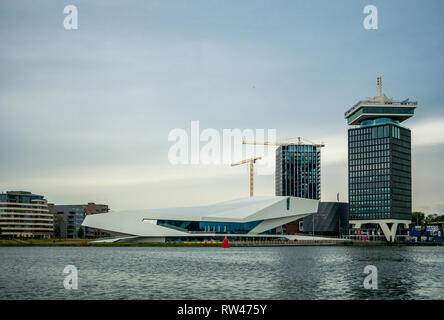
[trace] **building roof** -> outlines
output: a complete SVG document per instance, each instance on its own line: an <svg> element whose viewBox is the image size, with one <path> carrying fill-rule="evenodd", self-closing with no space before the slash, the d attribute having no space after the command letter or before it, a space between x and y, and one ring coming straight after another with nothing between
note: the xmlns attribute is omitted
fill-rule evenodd
<svg viewBox="0 0 444 320"><path fill-rule="evenodd" d="M189 234L183 232L156 225L157 220L172 220L208 222L232 222L243 223L255 221L263 221L255 229L256 232L262 232L275 227L292 221L317 211L319 201L315 200L292 197L285 197L271 196L269 197L255 197L239 199L206 206L174 208L138 210L105 213L87 216L82 224L85 226L126 234L146 236L179 236Z"/></svg>
<svg viewBox="0 0 444 320"><path fill-rule="evenodd" d="M347 120L349 125L359 125L364 120L369 119L373 119L381 117L387 117L400 122L404 121L414 115L414 111L418 104L416 101L412 102L407 99L403 101L394 101L388 98L384 94L373 98L366 98L366 100L358 101L353 107L346 111L344 115Z"/></svg>

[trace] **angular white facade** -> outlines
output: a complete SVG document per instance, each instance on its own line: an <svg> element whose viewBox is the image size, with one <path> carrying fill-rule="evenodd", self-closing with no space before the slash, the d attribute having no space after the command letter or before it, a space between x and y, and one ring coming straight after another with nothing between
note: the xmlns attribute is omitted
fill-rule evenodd
<svg viewBox="0 0 444 320"><path fill-rule="evenodd" d="M271 197L254 197L235 200L207 206L175 208L114 212L86 216L82 226L101 229L129 236L146 238L161 239L174 237L183 238L234 236L238 235L245 236L259 235L267 232L272 235L273 229L318 211L318 200L288 197L269 196Z"/></svg>

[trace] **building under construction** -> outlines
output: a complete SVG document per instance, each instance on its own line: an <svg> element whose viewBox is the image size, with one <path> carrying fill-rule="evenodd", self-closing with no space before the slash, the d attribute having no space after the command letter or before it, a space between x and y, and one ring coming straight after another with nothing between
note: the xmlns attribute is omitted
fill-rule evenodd
<svg viewBox="0 0 444 320"><path fill-rule="evenodd" d="M281 144L276 151L275 192L276 196L289 196L319 200L321 196L321 167L320 163L321 157L321 153L320 149L324 146L323 144L303 143L299 141L299 143L289 144Z"/></svg>

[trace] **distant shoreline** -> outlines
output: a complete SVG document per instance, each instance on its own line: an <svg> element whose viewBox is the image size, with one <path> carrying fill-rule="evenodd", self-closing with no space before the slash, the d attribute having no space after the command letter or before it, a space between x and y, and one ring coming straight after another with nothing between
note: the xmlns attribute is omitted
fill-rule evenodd
<svg viewBox="0 0 444 320"><path fill-rule="evenodd" d="M217 241L209 242L141 242L137 243L133 242L99 243L94 243L95 239L32 239L30 240L0 240L0 247L221 247L222 243ZM262 243L245 245L239 242L233 242L231 247L285 247L292 246L296 247L301 246L354 246L359 247L364 246L368 247L381 246L444 246L444 243L425 242L417 243L396 243L353 241L345 241L332 244L321 244L306 242L305 240L303 244L295 244L291 245L285 244L266 244Z"/></svg>

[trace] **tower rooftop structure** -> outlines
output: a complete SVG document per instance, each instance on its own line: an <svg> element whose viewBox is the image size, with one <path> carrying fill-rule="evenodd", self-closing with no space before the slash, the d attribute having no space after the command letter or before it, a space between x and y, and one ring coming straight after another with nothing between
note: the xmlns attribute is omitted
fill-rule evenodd
<svg viewBox="0 0 444 320"><path fill-rule="evenodd" d="M401 101L394 101L393 98L389 98L384 94L382 92L382 77L377 77L377 96L372 98L367 97L365 100L358 101L355 105L345 112L345 117L347 120L348 125L364 125L368 123L363 121L367 120L372 120L388 118L401 123L414 115L414 111L417 106L417 101L409 101L409 99Z"/></svg>

